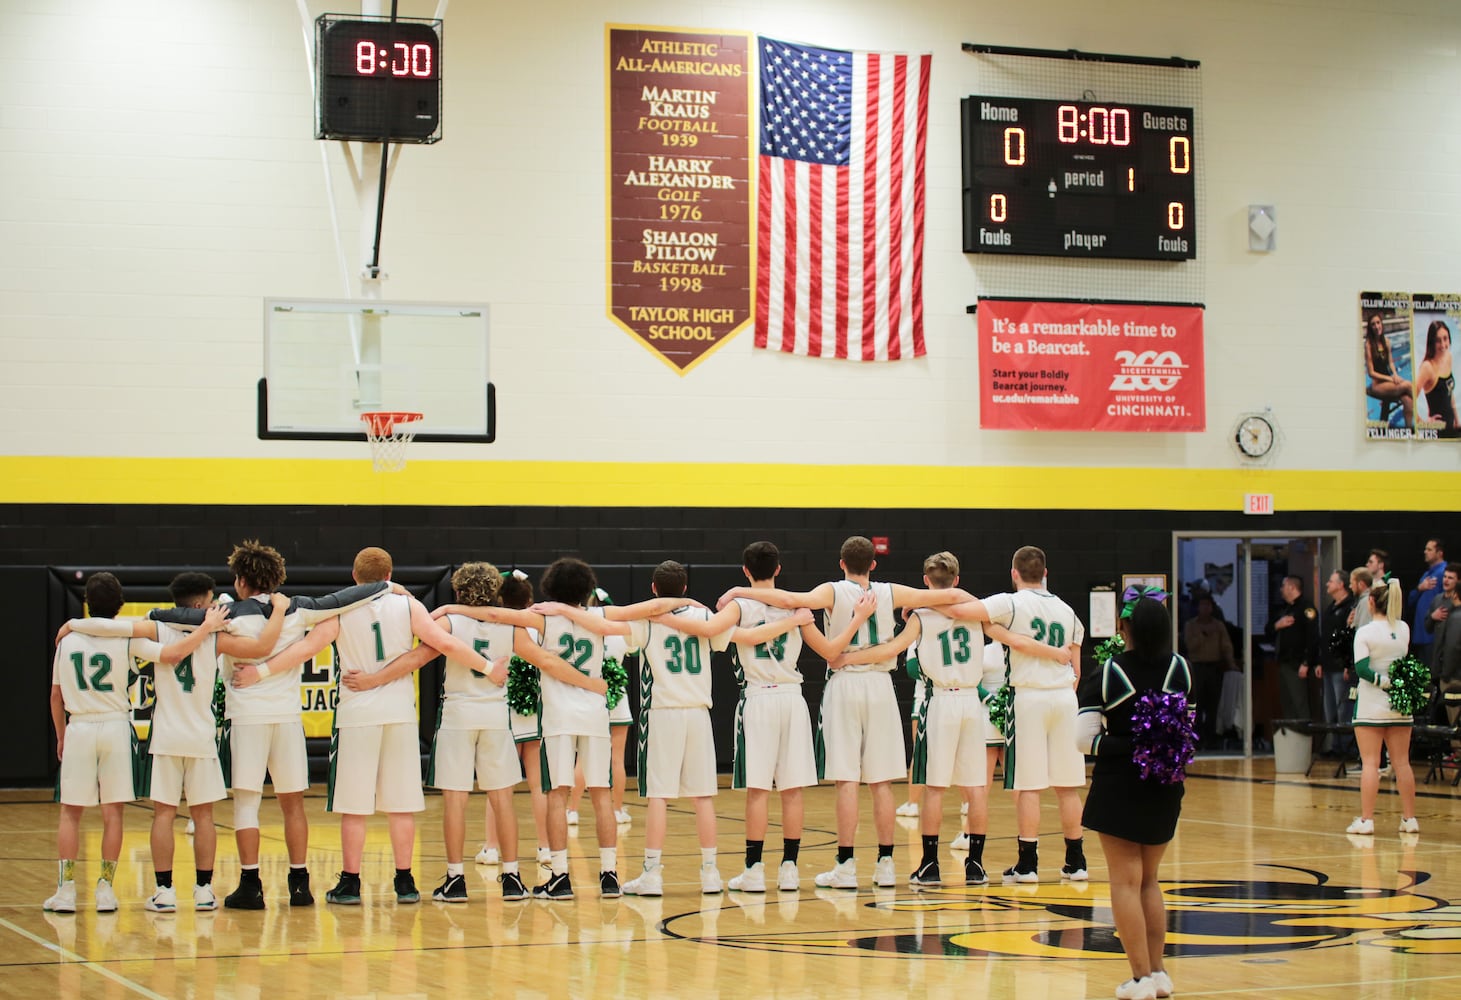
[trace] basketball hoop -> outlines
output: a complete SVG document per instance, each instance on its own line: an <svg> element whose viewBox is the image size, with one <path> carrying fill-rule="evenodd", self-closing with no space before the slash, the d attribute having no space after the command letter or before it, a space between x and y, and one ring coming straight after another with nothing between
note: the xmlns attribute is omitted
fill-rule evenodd
<svg viewBox="0 0 1461 1000"><path fill-rule="evenodd" d="M401 471L406 465L406 450L414 436L417 424L425 415L417 412L377 411L361 413L360 418L365 425L366 435L371 447L374 469L379 472Z"/></svg>

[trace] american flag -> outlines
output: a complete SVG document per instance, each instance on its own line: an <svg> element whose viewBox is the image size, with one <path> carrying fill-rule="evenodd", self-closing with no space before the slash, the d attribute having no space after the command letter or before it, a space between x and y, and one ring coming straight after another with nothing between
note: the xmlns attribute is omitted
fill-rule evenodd
<svg viewBox="0 0 1461 1000"><path fill-rule="evenodd" d="M761 91L756 312L756 346L818 357L872 361L924 356L922 278L925 202L925 160L930 54L914 56L826 49L759 37Z"/></svg>

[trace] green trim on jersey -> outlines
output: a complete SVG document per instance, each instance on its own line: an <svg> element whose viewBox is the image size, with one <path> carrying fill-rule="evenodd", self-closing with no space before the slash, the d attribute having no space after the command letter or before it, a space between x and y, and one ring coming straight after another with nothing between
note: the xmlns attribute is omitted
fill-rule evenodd
<svg viewBox="0 0 1461 1000"><path fill-rule="evenodd" d="M150 740L146 743L139 741L134 727L129 724L130 746L132 764L134 799L150 799L152 768L152 760L149 751Z"/></svg>
<svg viewBox="0 0 1461 1000"><path fill-rule="evenodd" d="M817 727L814 736L814 748L818 781L826 780L825 774L826 768L826 751L823 719L825 712L826 689L824 688L822 701L819 705L819 709Z"/></svg>
<svg viewBox="0 0 1461 1000"><path fill-rule="evenodd" d="M331 648L335 674L333 689L331 720L331 730L327 784L327 811L333 811L333 805L337 773L339 749L339 729L337 720L339 699L340 678L342 671L342 665L336 645L332 643Z"/></svg>
<svg viewBox="0 0 1461 1000"><path fill-rule="evenodd" d="M746 762L746 745L744 721L744 712L746 704L746 696L743 688L735 709L732 789L743 790L747 787Z"/></svg>
<svg viewBox="0 0 1461 1000"><path fill-rule="evenodd" d="M425 784L429 787L435 787L435 775L437 756L437 746L440 735L446 700L445 684L446 680L445 670L443 670L436 722L434 731Z"/></svg>

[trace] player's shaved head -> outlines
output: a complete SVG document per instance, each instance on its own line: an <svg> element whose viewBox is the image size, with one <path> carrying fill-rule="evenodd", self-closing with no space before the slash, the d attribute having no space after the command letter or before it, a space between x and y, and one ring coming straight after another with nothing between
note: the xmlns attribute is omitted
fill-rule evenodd
<svg viewBox="0 0 1461 1000"><path fill-rule="evenodd" d="M870 539L862 536L851 536L843 544L840 551L840 558L847 572L860 576L870 573L874 560L874 546Z"/></svg>
<svg viewBox="0 0 1461 1000"><path fill-rule="evenodd" d="M274 593L286 580L285 560L277 550L256 540L247 540L236 545L228 560L228 565L236 579L241 579L254 591L260 593Z"/></svg>
<svg viewBox="0 0 1461 1000"><path fill-rule="evenodd" d="M364 584L388 580L393 570L393 560L387 551L378 547L368 547L361 550L355 558L352 569L353 576L357 583Z"/></svg>
<svg viewBox="0 0 1461 1000"><path fill-rule="evenodd" d="M484 562L471 562L464 564L456 570L452 576L451 581L458 602L474 606L484 606L494 604L502 587L503 580L499 571L494 565Z"/></svg>
<svg viewBox="0 0 1461 1000"><path fill-rule="evenodd" d="M93 617L104 618L114 618L124 603L123 591L119 579L109 572L98 572L88 578L85 585L85 598L88 614Z"/></svg>

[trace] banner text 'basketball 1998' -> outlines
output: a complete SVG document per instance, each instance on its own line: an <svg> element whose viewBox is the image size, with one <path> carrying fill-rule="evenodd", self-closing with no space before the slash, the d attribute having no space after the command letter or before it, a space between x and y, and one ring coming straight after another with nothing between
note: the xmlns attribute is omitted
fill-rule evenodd
<svg viewBox="0 0 1461 1000"><path fill-rule="evenodd" d="M609 316L679 372L686 372L750 321L752 277L750 180L751 145L749 36L609 25L607 38L609 198Z"/></svg>
<svg viewBox="0 0 1461 1000"><path fill-rule="evenodd" d="M1200 431L1205 429L1203 310L1199 307L981 300L978 306L981 416L980 425L984 429L1086 431Z"/></svg>

